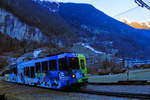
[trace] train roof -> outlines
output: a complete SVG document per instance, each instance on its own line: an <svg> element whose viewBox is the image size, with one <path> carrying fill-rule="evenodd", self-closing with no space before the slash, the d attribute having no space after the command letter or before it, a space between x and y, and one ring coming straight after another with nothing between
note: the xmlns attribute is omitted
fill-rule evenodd
<svg viewBox="0 0 150 100"><path fill-rule="evenodd" d="M51 60L58 58L62 58L66 56L72 57L76 57L81 56L79 57L84 57L84 55L80 53L58 53L60 54L50 55L46 57L34 59L28 61L17 63L18 65L22 64L20 65L25 64L26 64L34 62L39 62Z"/></svg>

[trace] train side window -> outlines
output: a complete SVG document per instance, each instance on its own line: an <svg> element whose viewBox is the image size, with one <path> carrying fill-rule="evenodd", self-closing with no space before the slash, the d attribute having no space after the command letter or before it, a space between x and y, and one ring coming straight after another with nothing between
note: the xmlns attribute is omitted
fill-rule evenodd
<svg viewBox="0 0 150 100"><path fill-rule="evenodd" d="M41 73L41 67L40 62L35 64L36 66L36 71L37 73Z"/></svg>
<svg viewBox="0 0 150 100"><path fill-rule="evenodd" d="M28 75L27 71L27 67L25 67L24 70L24 75L27 76L28 76L27 73Z"/></svg>
<svg viewBox="0 0 150 100"><path fill-rule="evenodd" d="M7 73L10 74L10 68Z"/></svg>
<svg viewBox="0 0 150 100"><path fill-rule="evenodd" d="M30 68L31 78L35 78L35 67L33 66L31 67Z"/></svg>
<svg viewBox="0 0 150 100"><path fill-rule="evenodd" d="M30 77L29 67L27 67L26 70L26 76Z"/></svg>
<svg viewBox="0 0 150 100"><path fill-rule="evenodd" d="M81 68L84 69L85 67L84 60L81 60Z"/></svg>
<svg viewBox="0 0 150 100"><path fill-rule="evenodd" d="M14 68L13 69L14 74L18 75L17 74L17 68L16 67Z"/></svg>
<svg viewBox="0 0 150 100"><path fill-rule="evenodd" d="M48 63L49 62L46 61L42 62L42 72L48 72Z"/></svg>
<svg viewBox="0 0 150 100"><path fill-rule="evenodd" d="M59 59L59 70L61 71L68 70L67 61L67 59L66 58L63 58Z"/></svg>
<svg viewBox="0 0 150 100"><path fill-rule="evenodd" d="M7 70L6 69L5 74L9 74L9 70Z"/></svg>
<svg viewBox="0 0 150 100"><path fill-rule="evenodd" d="M11 75L13 73L13 69L11 67L10 72Z"/></svg>
<svg viewBox="0 0 150 100"><path fill-rule="evenodd" d="M8 73L9 75L11 73L9 68Z"/></svg>
<svg viewBox="0 0 150 100"><path fill-rule="evenodd" d="M12 74L12 71L10 67L9 74Z"/></svg>
<svg viewBox="0 0 150 100"><path fill-rule="evenodd" d="M56 71L57 69L57 61L56 60L53 60L49 61L49 70L52 71Z"/></svg>
<svg viewBox="0 0 150 100"><path fill-rule="evenodd" d="M26 77L26 67L24 67L24 74Z"/></svg>
<svg viewBox="0 0 150 100"><path fill-rule="evenodd" d="M13 71L15 75L16 73L16 68L13 68Z"/></svg>

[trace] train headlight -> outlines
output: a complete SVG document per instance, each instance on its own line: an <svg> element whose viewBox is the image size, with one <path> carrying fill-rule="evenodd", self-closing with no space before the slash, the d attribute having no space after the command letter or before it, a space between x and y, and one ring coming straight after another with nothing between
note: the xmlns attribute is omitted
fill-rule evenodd
<svg viewBox="0 0 150 100"><path fill-rule="evenodd" d="M85 75L87 74L83 74L83 77L87 76Z"/></svg>
<svg viewBox="0 0 150 100"><path fill-rule="evenodd" d="M75 78L77 76L73 74L72 77L73 78Z"/></svg>

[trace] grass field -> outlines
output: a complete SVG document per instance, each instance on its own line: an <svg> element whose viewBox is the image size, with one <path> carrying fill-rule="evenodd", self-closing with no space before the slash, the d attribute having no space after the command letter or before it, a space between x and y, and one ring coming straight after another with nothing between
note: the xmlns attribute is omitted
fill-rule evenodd
<svg viewBox="0 0 150 100"><path fill-rule="evenodd" d="M103 83L112 82L116 82L122 80L127 80L127 73L120 73L122 74L107 75L89 75L89 80L87 81L92 82ZM141 69L139 70L135 70L129 71L129 80L146 80L150 81L150 69Z"/></svg>

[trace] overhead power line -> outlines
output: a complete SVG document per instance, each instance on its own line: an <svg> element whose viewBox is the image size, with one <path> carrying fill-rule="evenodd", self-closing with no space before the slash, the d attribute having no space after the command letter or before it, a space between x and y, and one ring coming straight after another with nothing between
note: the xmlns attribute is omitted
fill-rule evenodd
<svg viewBox="0 0 150 100"><path fill-rule="evenodd" d="M115 16L112 17L117 17L129 12L139 7L140 6L136 6L136 7L131 8L125 11L115 15Z"/></svg>

